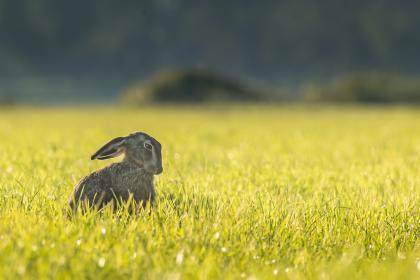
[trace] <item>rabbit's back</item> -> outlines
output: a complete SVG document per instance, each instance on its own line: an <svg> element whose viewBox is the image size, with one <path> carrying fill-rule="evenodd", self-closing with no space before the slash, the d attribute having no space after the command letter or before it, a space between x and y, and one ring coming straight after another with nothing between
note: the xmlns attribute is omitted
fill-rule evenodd
<svg viewBox="0 0 420 280"><path fill-rule="evenodd" d="M77 184L73 193L69 200L69 204L72 209L76 210L79 204L84 201L88 201L89 205L101 208L112 201L125 202L132 196L133 200L144 205L149 201L153 203L155 193L153 183L153 175L148 173L144 169L125 162L111 164L110 166L94 172L84 178Z"/></svg>

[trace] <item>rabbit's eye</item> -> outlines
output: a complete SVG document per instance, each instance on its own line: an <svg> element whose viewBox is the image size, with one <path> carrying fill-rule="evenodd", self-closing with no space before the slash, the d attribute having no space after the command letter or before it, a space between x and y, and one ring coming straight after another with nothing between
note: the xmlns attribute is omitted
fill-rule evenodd
<svg viewBox="0 0 420 280"><path fill-rule="evenodd" d="M151 144L147 143L144 143L144 147L148 150L152 150L152 148L153 148Z"/></svg>

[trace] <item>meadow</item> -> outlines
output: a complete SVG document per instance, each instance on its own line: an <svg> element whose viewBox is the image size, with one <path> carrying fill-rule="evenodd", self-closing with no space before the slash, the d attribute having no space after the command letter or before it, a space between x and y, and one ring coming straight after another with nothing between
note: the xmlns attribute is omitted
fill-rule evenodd
<svg viewBox="0 0 420 280"><path fill-rule="evenodd" d="M0 109L0 279L86 278L91 279L335 279L420 279L420 110L408 107L260 106L232 106L207 108L170 107L133 109L104 107L84 108L28 108ZM66 214L67 200L74 186L84 175L111 162L90 161L90 155L111 138L125 135L134 131L145 131L157 138L163 145L164 172L156 178L157 202L154 209L132 217L123 211L117 215L110 212L78 214L70 219Z"/></svg>

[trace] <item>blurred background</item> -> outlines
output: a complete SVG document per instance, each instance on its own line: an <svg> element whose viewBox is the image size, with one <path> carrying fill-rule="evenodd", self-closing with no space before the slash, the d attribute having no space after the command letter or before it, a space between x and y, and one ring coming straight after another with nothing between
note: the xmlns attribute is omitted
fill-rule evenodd
<svg viewBox="0 0 420 280"><path fill-rule="evenodd" d="M274 101L394 103L420 103L420 0L355 0L349 1L325 0L321 1L299 0L263 0L259 1L229 0L194 1L190 0L104 0L100 1L78 0L69 1L47 0L0 0L0 103L4 105L23 104L71 104L125 102L131 104L171 102Z"/></svg>

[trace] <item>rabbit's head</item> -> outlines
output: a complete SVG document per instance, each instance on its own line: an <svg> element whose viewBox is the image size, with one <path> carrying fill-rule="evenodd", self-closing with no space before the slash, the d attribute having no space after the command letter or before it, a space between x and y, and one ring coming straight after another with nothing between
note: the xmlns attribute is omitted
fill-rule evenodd
<svg viewBox="0 0 420 280"><path fill-rule="evenodd" d="M160 174L163 170L162 166L161 145L158 141L146 133L140 132L136 132L124 137L117 137L106 144L95 153L91 158L92 160L97 159L102 160L118 156L124 153L127 160L134 163L139 166L144 167L146 171L155 174Z"/></svg>

